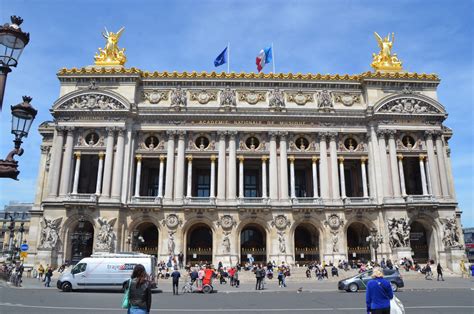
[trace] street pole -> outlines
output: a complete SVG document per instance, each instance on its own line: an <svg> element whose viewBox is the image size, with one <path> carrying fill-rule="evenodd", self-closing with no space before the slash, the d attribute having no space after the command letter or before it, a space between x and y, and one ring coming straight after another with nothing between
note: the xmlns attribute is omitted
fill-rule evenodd
<svg viewBox="0 0 474 314"><path fill-rule="evenodd" d="M12 71L9 67L5 66L0 66L0 113L2 109L4 95L7 78L7 74Z"/></svg>

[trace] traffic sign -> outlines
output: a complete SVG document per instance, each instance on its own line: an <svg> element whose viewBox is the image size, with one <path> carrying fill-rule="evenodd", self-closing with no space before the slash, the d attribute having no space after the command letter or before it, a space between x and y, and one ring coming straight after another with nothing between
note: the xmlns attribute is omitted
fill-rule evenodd
<svg viewBox="0 0 474 314"><path fill-rule="evenodd" d="M24 243L25 244L21 244L20 248L22 252L28 251L29 247L28 244Z"/></svg>
<svg viewBox="0 0 474 314"><path fill-rule="evenodd" d="M27 258L28 254L29 253L22 251L24 252L20 252L20 258L24 258L23 259Z"/></svg>

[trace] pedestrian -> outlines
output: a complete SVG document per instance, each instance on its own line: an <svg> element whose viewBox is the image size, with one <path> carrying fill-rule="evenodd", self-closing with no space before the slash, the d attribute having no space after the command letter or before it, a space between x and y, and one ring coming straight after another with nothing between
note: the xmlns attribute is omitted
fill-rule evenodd
<svg viewBox="0 0 474 314"><path fill-rule="evenodd" d="M469 278L469 274L465 265L464 259L461 259L460 263L461 277L462 278L464 278L466 275L466 278Z"/></svg>
<svg viewBox="0 0 474 314"><path fill-rule="evenodd" d="M198 285L197 283L198 288L202 288L202 285L203 279L205 275L205 268L203 265L198 272Z"/></svg>
<svg viewBox="0 0 474 314"><path fill-rule="evenodd" d="M182 269L183 268L184 256L183 252L180 252L178 255L178 263L179 269Z"/></svg>
<svg viewBox="0 0 474 314"><path fill-rule="evenodd" d="M176 266L175 265L174 270L171 274L172 279L173 295L177 295L179 294L178 291L179 291L178 289L179 279L181 276L180 272L178 271L178 267Z"/></svg>
<svg viewBox="0 0 474 314"><path fill-rule="evenodd" d="M235 278L234 280L234 275L236 271L237 270L233 267L232 267L228 270L228 274L230 282L230 286L234 286L234 282Z"/></svg>
<svg viewBox="0 0 474 314"><path fill-rule="evenodd" d="M258 264L255 269L254 271L256 279L256 290L262 290L262 274L264 277L263 271L262 273L262 268L260 264Z"/></svg>
<svg viewBox="0 0 474 314"><path fill-rule="evenodd" d="M38 268L38 280L40 280L40 282L43 278L43 277L45 270L42 264L40 264Z"/></svg>
<svg viewBox="0 0 474 314"><path fill-rule="evenodd" d="M50 287L50 283L53 275L53 272L51 267L49 267L45 274L45 287Z"/></svg>
<svg viewBox="0 0 474 314"><path fill-rule="evenodd" d="M430 262L428 262L425 268L425 279L428 280L432 280L432 271L430 266Z"/></svg>
<svg viewBox="0 0 474 314"><path fill-rule="evenodd" d="M134 268L131 276L131 280L126 284L126 288L129 289L129 303L128 314L148 314L150 311L152 298L151 289L151 285L147 278L148 276L144 267L142 264L137 264Z"/></svg>
<svg viewBox="0 0 474 314"><path fill-rule="evenodd" d="M378 268L374 268L372 277L375 278L368 282L367 286L366 295L366 299L367 313L374 314L390 314L390 301L393 297L393 292L391 286L389 282L383 278L383 273L381 269L377 267Z"/></svg>
<svg viewBox="0 0 474 314"><path fill-rule="evenodd" d="M332 277L337 276L338 278L338 270L334 265L331 270L332 276Z"/></svg>
<svg viewBox="0 0 474 314"><path fill-rule="evenodd" d="M239 278L239 267L235 267L234 270L233 278L234 286L234 287L239 288L240 283Z"/></svg>
<svg viewBox="0 0 474 314"><path fill-rule="evenodd" d="M440 275L443 282L444 280L442 270L442 268L439 262L438 261L437 268L437 281L439 281Z"/></svg>
<svg viewBox="0 0 474 314"><path fill-rule="evenodd" d="M195 269L197 268L193 268L191 272L190 271L190 276L191 284L194 284L198 278L198 271Z"/></svg>

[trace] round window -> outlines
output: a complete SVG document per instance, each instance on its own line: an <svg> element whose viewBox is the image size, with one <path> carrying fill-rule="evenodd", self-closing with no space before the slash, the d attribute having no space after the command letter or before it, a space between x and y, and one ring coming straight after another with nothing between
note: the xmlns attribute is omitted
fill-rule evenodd
<svg viewBox="0 0 474 314"><path fill-rule="evenodd" d="M355 150L355 147L356 149L358 143L357 142L354 138L350 137L344 141L344 145L346 149L350 151Z"/></svg>
<svg viewBox="0 0 474 314"><path fill-rule="evenodd" d="M209 142L210 143L208 138L204 136L201 136L197 138L195 142L196 147L200 149L205 149L209 146Z"/></svg>
<svg viewBox="0 0 474 314"><path fill-rule="evenodd" d="M99 135L97 133L93 132L90 132L85 138L85 143L86 141L87 145L92 146L97 144L99 140Z"/></svg>
<svg viewBox="0 0 474 314"><path fill-rule="evenodd" d="M299 150L306 150L309 146L309 142L306 138L302 137L300 137L296 140L295 144Z"/></svg>
<svg viewBox="0 0 474 314"><path fill-rule="evenodd" d="M254 150L254 149L258 148L260 144L259 140L255 137L251 136L252 137L247 138L246 142L245 142L248 149Z"/></svg>
<svg viewBox="0 0 474 314"><path fill-rule="evenodd" d="M415 143L415 141L413 137L408 135L407 135L403 137L402 140L403 145L407 148L412 148Z"/></svg>
<svg viewBox="0 0 474 314"><path fill-rule="evenodd" d="M148 137L145 140L145 146L150 149L152 149L156 147L158 145L159 141L157 137L153 135Z"/></svg>

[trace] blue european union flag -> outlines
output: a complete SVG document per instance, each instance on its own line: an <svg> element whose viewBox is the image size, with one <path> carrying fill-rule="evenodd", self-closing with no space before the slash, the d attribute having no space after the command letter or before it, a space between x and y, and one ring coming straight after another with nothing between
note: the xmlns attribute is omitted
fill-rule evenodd
<svg viewBox="0 0 474 314"><path fill-rule="evenodd" d="M226 47L216 58L214 61L215 68L222 65L226 63L227 63L228 59L227 61L228 56L227 55L227 51L228 47Z"/></svg>

